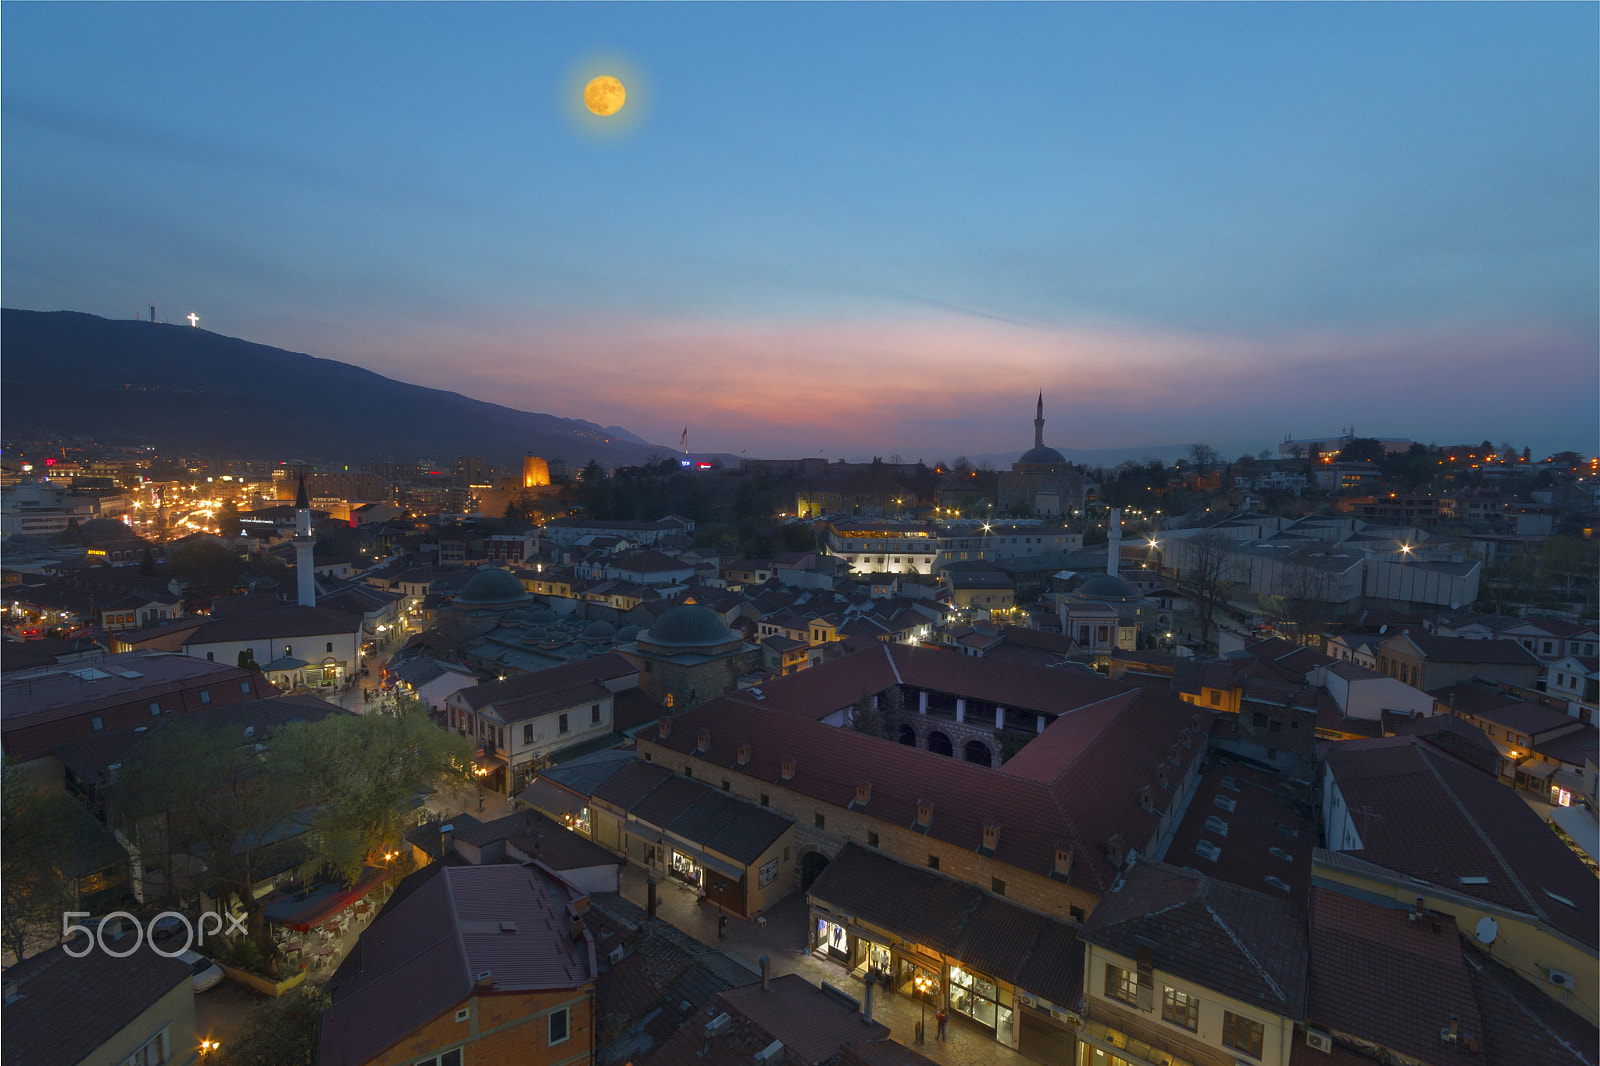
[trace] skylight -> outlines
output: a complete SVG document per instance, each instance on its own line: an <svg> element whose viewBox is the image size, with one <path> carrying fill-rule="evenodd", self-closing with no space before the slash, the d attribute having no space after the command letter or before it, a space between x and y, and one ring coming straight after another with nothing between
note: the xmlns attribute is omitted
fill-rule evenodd
<svg viewBox="0 0 1600 1066"><path fill-rule="evenodd" d="M1220 855L1220 847L1212 842L1203 839L1196 842L1195 849L1196 853L1212 862L1216 862Z"/></svg>
<svg viewBox="0 0 1600 1066"><path fill-rule="evenodd" d="M1205 825L1205 830L1215 833L1220 836L1226 837L1228 834L1229 824L1218 817L1214 815L1207 818Z"/></svg>
<svg viewBox="0 0 1600 1066"><path fill-rule="evenodd" d="M1490 883L1489 878L1484 876L1460 876L1457 881L1462 885L1485 885Z"/></svg>

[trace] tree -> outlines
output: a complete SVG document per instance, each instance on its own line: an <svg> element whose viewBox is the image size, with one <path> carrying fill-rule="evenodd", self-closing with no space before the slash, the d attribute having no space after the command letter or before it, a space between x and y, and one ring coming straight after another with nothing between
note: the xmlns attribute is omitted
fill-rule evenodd
<svg viewBox="0 0 1600 1066"><path fill-rule="evenodd" d="M29 773L6 760L0 770L0 839L5 840L0 862L0 943L13 960L20 960L33 948L58 942L62 931L61 914L73 907L71 876L63 861L73 851L74 821L86 816L66 792L42 788L27 778Z"/></svg>
<svg viewBox="0 0 1600 1066"><path fill-rule="evenodd" d="M1189 446L1188 452L1192 463L1200 475L1204 476L1221 462L1221 457L1217 450L1208 444L1202 443L1194 443Z"/></svg>
<svg viewBox="0 0 1600 1066"><path fill-rule="evenodd" d="M332 1004L324 986L306 984L279 998L265 1000L252 1010L249 1025L243 1033L223 1045L219 1066L317 1066L321 1015Z"/></svg>
<svg viewBox="0 0 1600 1066"><path fill-rule="evenodd" d="M261 673L261 668L256 662L253 657L253 649L246 648L239 651L237 659L237 664L240 668L250 670L257 673Z"/></svg>
<svg viewBox="0 0 1600 1066"><path fill-rule="evenodd" d="M1181 587L1188 592L1195 605L1200 625L1201 639L1208 640L1216 611L1227 604L1230 591L1235 583L1236 559L1232 541L1214 532L1205 532L1179 542L1184 546L1179 553L1183 564L1179 577Z"/></svg>
<svg viewBox="0 0 1600 1066"><path fill-rule="evenodd" d="M904 695L899 684L895 684L885 692L881 702L882 734L886 739L899 741L901 727L905 724L906 711Z"/></svg>
<svg viewBox="0 0 1600 1066"><path fill-rule="evenodd" d="M156 565L151 548L147 546L141 551L141 561L139 569L140 574L147 576L157 576L159 572Z"/></svg>
<svg viewBox="0 0 1600 1066"><path fill-rule="evenodd" d="M1337 456L1341 462L1382 462L1386 454L1382 442L1373 438L1352 438L1346 441Z"/></svg>
<svg viewBox="0 0 1600 1066"><path fill-rule="evenodd" d="M875 704L874 698L864 691L853 706L849 728L855 731L880 738L884 736L884 721Z"/></svg>
<svg viewBox="0 0 1600 1066"><path fill-rule="evenodd" d="M146 897L177 899L203 887L226 909L236 899L246 915L248 935L266 960L277 954L253 886L280 870L292 848L292 830L302 793L300 769L282 758L275 745L262 754L255 739L242 735L237 726L215 723L199 717L167 723L147 734L119 771L108 798L110 819L138 849L141 865L158 867L161 882Z"/></svg>
<svg viewBox="0 0 1600 1066"><path fill-rule="evenodd" d="M319 721L287 726L271 746L274 759L298 771L303 800L310 806L303 820L310 826L310 842L313 853L347 883L355 882L365 864L398 845L411 800L422 792L464 789L470 785L474 745L466 738L438 729L418 705L404 707L395 715L334 715Z"/></svg>
<svg viewBox="0 0 1600 1066"><path fill-rule="evenodd" d="M63 542L67 544L83 544L83 537L79 523L76 518L69 518L62 535Z"/></svg>

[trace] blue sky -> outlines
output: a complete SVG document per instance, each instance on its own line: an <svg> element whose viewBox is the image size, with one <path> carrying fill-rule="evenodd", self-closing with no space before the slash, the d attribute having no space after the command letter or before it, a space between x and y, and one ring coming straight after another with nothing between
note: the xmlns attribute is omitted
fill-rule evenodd
<svg viewBox="0 0 1600 1066"><path fill-rule="evenodd" d="M215 330L534 410L616 424L669 444L688 422L695 448L754 454L974 454L1029 446L1034 392L1046 392L1048 442L1069 449L1210 441L1231 452L1354 424L1361 433L1593 450L1600 432L1598 7L1586 4L1005 5L9 4L0 9L0 289L6 306L130 317L152 301L171 322L192 310ZM616 120L593 119L576 106L583 81L605 71L624 77L630 101Z"/></svg>

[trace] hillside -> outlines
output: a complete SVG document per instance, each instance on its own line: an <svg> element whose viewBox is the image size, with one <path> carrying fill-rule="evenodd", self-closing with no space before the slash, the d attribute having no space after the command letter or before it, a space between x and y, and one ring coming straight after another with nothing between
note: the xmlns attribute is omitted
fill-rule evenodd
<svg viewBox="0 0 1600 1066"><path fill-rule="evenodd" d="M606 464L639 462L672 449L653 447L619 427L519 410L390 379L353 365L270 347L187 326L107 319L83 313L4 309L0 314L0 410L7 438L88 437L107 443L143 444L237 458L378 459L446 461L457 454L481 455L492 461L511 461L528 452L580 466L592 458Z"/></svg>

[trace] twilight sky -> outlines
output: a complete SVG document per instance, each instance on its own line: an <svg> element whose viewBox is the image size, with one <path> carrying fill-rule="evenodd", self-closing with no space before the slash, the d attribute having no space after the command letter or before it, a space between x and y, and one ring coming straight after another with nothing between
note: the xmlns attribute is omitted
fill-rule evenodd
<svg viewBox="0 0 1600 1066"><path fill-rule="evenodd" d="M1082 449L1209 441L1232 455L1353 424L1361 434L1595 450L1600 433L1600 8L1593 4L888 5L8 3L0 11L0 296L6 306L131 318L152 301L169 322L198 311L202 327L531 410L615 424L670 445L688 423L692 448L768 456L900 454L930 459L1031 447L1034 393L1045 391L1047 444ZM581 111L581 85L599 72L624 78L629 103L609 121Z"/></svg>

